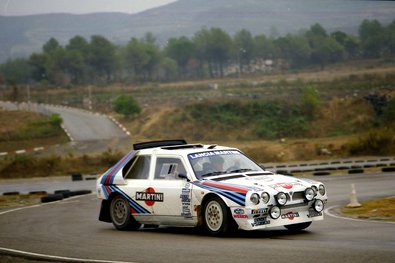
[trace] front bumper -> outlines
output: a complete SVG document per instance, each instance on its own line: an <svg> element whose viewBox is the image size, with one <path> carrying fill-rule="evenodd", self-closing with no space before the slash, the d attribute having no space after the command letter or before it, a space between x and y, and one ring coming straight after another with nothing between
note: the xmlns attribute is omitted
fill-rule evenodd
<svg viewBox="0 0 395 263"><path fill-rule="evenodd" d="M318 212L314 210L313 206L314 200L306 203L295 205L284 206L280 207L281 211L280 216L276 219L272 218L270 214L270 209L275 205L270 205L262 207L255 207L251 208L245 207L231 207L232 216L238 225L240 229L247 230L252 230L268 228L308 222L323 220L323 212ZM322 200L325 204L327 200Z"/></svg>

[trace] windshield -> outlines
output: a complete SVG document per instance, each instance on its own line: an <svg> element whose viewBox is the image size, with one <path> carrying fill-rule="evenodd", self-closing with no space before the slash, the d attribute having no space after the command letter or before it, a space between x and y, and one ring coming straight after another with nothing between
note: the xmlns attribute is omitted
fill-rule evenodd
<svg viewBox="0 0 395 263"><path fill-rule="evenodd" d="M254 162L240 152L236 150L219 150L215 151L208 151L197 153L187 155L195 174L198 180L205 177L223 174L227 174L240 172L253 171L262 171L263 169Z"/></svg>

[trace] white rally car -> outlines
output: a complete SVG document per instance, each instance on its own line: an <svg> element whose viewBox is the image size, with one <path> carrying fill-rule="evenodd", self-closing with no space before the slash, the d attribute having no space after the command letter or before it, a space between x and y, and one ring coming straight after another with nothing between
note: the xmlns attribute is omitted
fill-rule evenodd
<svg viewBox="0 0 395 263"><path fill-rule="evenodd" d="M290 230L301 230L309 226L311 222L323 219L323 210L327 200L326 188L323 184L316 181L275 174L262 168L237 149L214 145L188 144L183 140L172 140L170 141L158 141L135 144L133 149L114 166L101 176L97 182L97 195L102 201L99 220L112 223L118 230L137 229L142 225L203 226L210 235L221 235L232 229L254 230L272 227L284 226Z"/></svg>

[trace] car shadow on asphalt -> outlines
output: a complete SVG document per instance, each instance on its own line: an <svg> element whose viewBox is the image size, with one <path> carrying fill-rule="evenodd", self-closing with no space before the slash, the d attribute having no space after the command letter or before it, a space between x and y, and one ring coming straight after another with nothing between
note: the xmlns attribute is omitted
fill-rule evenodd
<svg viewBox="0 0 395 263"><path fill-rule="evenodd" d="M250 239L252 238L256 238L263 239L261 238L272 239L293 239L296 237L302 237L304 238L314 234L308 230L294 231L278 228L274 229L269 229L249 231L239 230L233 231L218 238L246 238ZM205 231L200 228L195 227L181 227L163 226L158 227L143 227L136 231L140 232L155 233L159 233L177 235L197 236L204 237L204 236L209 237L209 235L205 233Z"/></svg>

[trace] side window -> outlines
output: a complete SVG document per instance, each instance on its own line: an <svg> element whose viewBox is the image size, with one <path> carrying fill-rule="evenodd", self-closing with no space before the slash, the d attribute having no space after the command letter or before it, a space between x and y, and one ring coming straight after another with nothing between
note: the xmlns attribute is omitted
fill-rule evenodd
<svg viewBox="0 0 395 263"><path fill-rule="evenodd" d="M150 166L151 156L147 156L141 155L143 156L138 156L134 162L132 164L130 168L127 172L125 178L128 179L147 179L149 175Z"/></svg>
<svg viewBox="0 0 395 263"><path fill-rule="evenodd" d="M157 159L155 171L155 179L172 180L177 180L181 179L177 176L180 174L186 174L186 171L184 166L180 159L176 158L168 158L158 157Z"/></svg>

